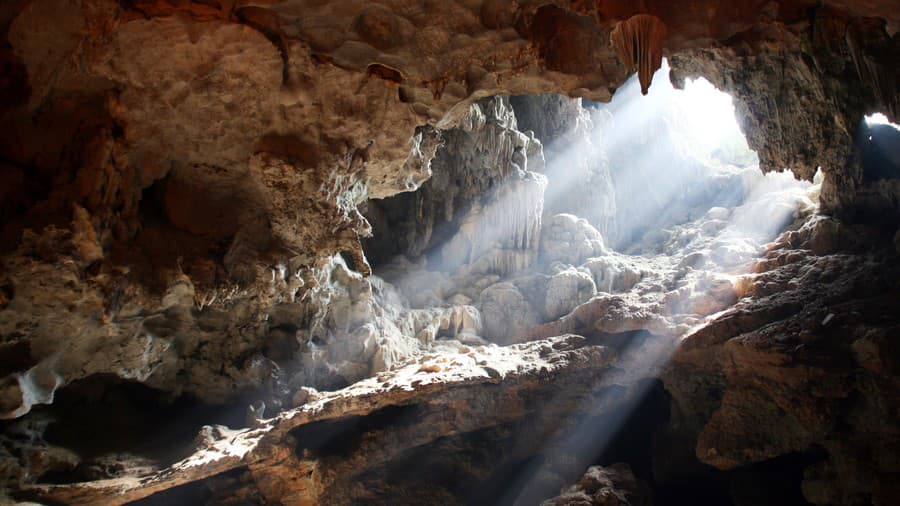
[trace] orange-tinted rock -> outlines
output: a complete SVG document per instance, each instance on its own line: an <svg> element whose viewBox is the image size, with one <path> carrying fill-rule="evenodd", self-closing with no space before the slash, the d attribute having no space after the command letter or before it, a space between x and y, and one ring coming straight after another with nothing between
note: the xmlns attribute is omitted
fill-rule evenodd
<svg viewBox="0 0 900 506"><path fill-rule="evenodd" d="M638 72L642 93L646 95L652 81L653 74L660 68L662 60L662 50L666 29L665 25L657 17L648 15L637 15L617 24L610 35L611 43L615 46L618 56L628 70Z"/></svg>

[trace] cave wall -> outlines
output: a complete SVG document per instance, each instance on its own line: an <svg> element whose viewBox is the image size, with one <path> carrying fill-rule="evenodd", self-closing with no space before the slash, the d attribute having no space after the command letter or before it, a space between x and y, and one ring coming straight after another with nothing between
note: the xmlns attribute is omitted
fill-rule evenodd
<svg viewBox="0 0 900 506"><path fill-rule="evenodd" d="M885 20L850 17L830 4L809 9L809 22L801 26L776 24L754 27L736 36L723 48L691 50L670 58L672 81L680 85L686 76L702 75L735 98L736 113L750 145L759 154L762 170L782 170L789 168L802 177L810 180L820 166L826 177L822 197L823 211L850 221L863 214L870 219L881 212L893 217L899 211L889 195L895 190L892 183L882 183L863 176L858 132L866 129L862 117L880 110L895 118L899 89L893 72L879 63L900 58L900 38L887 32ZM759 92L764 86L769 90L765 93Z"/></svg>

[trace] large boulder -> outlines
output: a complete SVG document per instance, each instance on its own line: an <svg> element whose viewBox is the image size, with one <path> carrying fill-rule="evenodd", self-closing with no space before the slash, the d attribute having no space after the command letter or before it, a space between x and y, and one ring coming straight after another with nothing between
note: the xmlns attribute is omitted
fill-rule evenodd
<svg viewBox="0 0 900 506"><path fill-rule="evenodd" d="M539 314L513 283L501 282L486 288L481 294L480 305L483 321L484 338L498 343L505 344L527 340L527 331L539 323Z"/></svg>
<svg viewBox="0 0 900 506"><path fill-rule="evenodd" d="M576 307L590 299L596 292L596 287L593 280L589 274L584 271L569 267L561 270L549 279L544 299L544 315L546 320L553 320L569 313Z"/></svg>

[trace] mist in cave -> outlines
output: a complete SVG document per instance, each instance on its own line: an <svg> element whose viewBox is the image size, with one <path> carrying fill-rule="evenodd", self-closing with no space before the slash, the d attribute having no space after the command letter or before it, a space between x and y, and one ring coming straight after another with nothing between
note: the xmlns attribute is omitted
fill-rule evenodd
<svg viewBox="0 0 900 506"><path fill-rule="evenodd" d="M570 123L542 133L541 101L567 100L559 97L497 97L475 105L460 127L446 134L444 151L435 159L432 178L418 191L370 203L367 214L376 234L365 244L376 274L396 290L409 309L458 308L449 328L432 329L420 341L464 335L504 343L526 338L530 328L558 319L598 294L627 293L643 281L672 285L655 287L656 292L677 288L695 299L722 282L733 284L765 250L765 245L803 213L810 213L816 206L818 185L797 180L790 171L763 175L737 124L730 98L704 80L688 81L684 90L674 89L665 77L668 69L664 61L658 82L645 97L632 77L609 104L566 105Z"/></svg>
<svg viewBox="0 0 900 506"><path fill-rule="evenodd" d="M561 483L577 478L588 465L608 461L613 452L643 471L642 478L650 480L638 449L626 442L635 420L633 413L656 386L635 379L655 376L684 337L738 301L754 263L766 252L767 244L786 228L795 227L817 207L821 175L814 182L800 181L789 171L763 174L737 123L731 99L704 80L688 81L682 91L668 82L665 60L648 95L642 97L636 77L629 80L608 105L554 96L495 97L476 103L458 128L445 133L444 146L433 163L433 177L417 191L370 203L366 213L375 231L365 247L374 267L374 288L386 315L393 315L401 332L413 332L416 343L440 354L445 347L506 345L570 332L620 351L617 367L584 394L582 412L618 405L614 415L584 416L579 423L542 435L534 457L506 468L502 487L473 501L486 504L512 504L554 494ZM587 328L579 322L594 319L599 322ZM625 391L608 385L630 385Z"/></svg>

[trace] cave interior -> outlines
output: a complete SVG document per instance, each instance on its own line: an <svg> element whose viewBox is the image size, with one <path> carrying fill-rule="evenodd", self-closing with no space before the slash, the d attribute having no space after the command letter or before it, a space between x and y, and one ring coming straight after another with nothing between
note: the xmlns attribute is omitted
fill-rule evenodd
<svg viewBox="0 0 900 506"><path fill-rule="evenodd" d="M896 1L419 0L12 0L0 9L0 503L62 505L400 505L894 505L900 501L900 34Z"/></svg>

